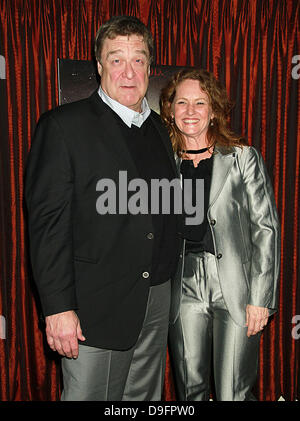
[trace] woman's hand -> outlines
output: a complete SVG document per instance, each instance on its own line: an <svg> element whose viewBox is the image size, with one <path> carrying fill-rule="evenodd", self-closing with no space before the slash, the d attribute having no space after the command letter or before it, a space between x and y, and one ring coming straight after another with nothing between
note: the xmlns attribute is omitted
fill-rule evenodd
<svg viewBox="0 0 300 421"><path fill-rule="evenodd" d="M249 337L252 335L254 335L263 330L268 321L269 313L267 308L251 305L247 305L246 310L246 326L248 326L247 335Z"/></svg>

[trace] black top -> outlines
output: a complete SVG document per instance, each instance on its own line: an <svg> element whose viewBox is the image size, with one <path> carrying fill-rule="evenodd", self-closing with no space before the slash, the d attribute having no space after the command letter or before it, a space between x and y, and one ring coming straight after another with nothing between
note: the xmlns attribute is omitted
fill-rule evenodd
<svg viewBox="0 0 300 421"><path fill-rule="evenodd" d="M187 225L184 217L184 224L182 232L184 237L187 241L186 246L186 250L205 251L215 254L212 236L207 219L207 214L212 174L213 156L212 157L200 161L197 167L194 167L193 160L182 160L180 171L182 173L183 183L183 190L185 187L185 180L189 179L192 180L192 205L195 206L203 205L203 204L196 204L196 180L200 178L204 180L204 217L203 222L197 225ZM189 215L184 215L190 217Z"/></svg>
<svg viewBox="0 0 300 421"><path fill-rule="evenodd" d="M150 118L147 118L140 128L134 125L130 128L116 115L118 122L125 136L128 147L140 177L146 181L148 186L148 211L151 212L151 190L150 188L152 179L165 179L170 180L174 179L174 173L164 145L160 139L160 136ZM174 274L176 269L176 258L178 254L179 241L177 231L177 216L173 214L152 214L153 233L150 233L150 241L154 241L153 247L152 270L150 274L150 285L157 285L165 282L171 278ZM171 209L175 207L171 204Z"/></svg>

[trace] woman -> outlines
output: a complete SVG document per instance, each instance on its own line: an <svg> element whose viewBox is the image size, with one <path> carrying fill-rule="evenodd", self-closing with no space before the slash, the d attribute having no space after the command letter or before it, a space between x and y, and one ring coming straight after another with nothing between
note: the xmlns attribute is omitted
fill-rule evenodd
<svg viewBox="0 0 300 421"><path fill-rule="evenodd" d="M185 217L182 229L183 240L183 251L172 293L171 325L170 334L170 350L174 364L174 372L179 400L208 400L210 393L210 370L212 357L215 390L217 400L254 400L251 390L256 378L260 335L269 318L276 310L276 295L279 266L279 223L271 184L261 154L227 128L227 119L231 106L225 90L210 72L202 70L184 70L173 76L161 93L161 115L169 130L184 190L188 180L193 180L192 201L196 195L195 188L197 179L204 179L204 219L201 224L191 225Z"/></svg>

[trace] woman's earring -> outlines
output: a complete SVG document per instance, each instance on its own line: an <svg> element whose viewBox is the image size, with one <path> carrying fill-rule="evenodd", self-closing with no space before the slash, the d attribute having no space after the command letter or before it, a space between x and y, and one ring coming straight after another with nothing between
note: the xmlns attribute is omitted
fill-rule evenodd
<svg viewBox="0 0 300 421"><path fill-rule="evenodd" d="M211 128L213 126L214 126L213 120L211 118L210 123Z"/></svg>
<svg viewBox="0 0 300 421"><path fill-rule="evenodd" d="M171 116L171 120L170 121L172 126L174 124L175 120L174 116Z"/></svg>

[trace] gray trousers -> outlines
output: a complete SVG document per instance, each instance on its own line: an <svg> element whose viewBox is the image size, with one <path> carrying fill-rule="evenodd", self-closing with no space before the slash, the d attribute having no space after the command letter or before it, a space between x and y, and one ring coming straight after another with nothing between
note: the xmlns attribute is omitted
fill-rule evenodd
<svg viewBox="0 0 300 421"><path fill-rule="evenodd" d="M148 301L144 323L137 342L131 349L124 351L106 350L83 345L79 345L79 355L77 359L62 358L63 382L64 386L61 401L134 401L161 401L164 379L170 303L170 281L163 284L151 287L149 291Z"/></svg>
<svg viewBox="0 0 300 421"><path fill-rule="evenodd" d="M199 401L208 400L210 395L210 388L211 366L213 367L215 389L217 401L232 401L255 400L251 392L257 373L257 368L260 334L247 338L247 327L238 326L231 318L224 302L219 282L215 258L212 254L204 252L198 253L189 252L185 257L185 262L183 282L183 295L181 305L180 314L176 322L170 329L170 351L173 362L178 400Z"/></svg>

